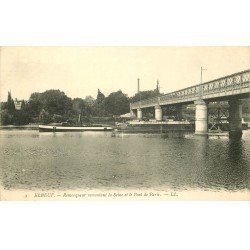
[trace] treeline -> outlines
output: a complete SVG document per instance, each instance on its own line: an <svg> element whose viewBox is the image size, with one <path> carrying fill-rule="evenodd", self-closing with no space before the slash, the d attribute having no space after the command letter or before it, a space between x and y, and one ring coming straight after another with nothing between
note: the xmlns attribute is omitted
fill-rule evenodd
<svg viewBox="0 0 250 250"><path fill-rule="evenodd" d="M97 121L102 119L104 121L114 121L114 116L118 116L129 112L130 108L130 102L144 99L158 95L159 93L157 90L141 92L130 98L120 90L111 93L106 97L99 89L95 100L92 96L87 96L84 98L76 98L72 99L63 92L59 90L48 90L42 93L32 93L28 101L22 101L21 109L17 110L10 92L8 94L7 102L1 102L1 125L23 125L31 123L39 123L46 124L55 122L56 123L66 121L68 121L73 124L79 123L79 117L80 119L80 123L85 123Z"/></svg>
<svg viewBox="0 0 250 250"><path fill-rule="evenodd" d="M8 94L7 102L2 102L0 108L0 125L23 125L31 123L37 123L41 124L56 123L67 121L73 124L83 123L106 122L115 121L119 115L128 113L130 109L129 105L132 102L138 101L157 96L160 94L158 89L146 91L142 91L136 94L132 97L129 97L120 90L111 93L107 97L98 89L96 98L87 95L85 98L77 98L71 99L63 92L59 90L50 90L40 93L32 93L28 101L22 101L20 110L15 109L15 104L10 92ZM243 116L246 121L250 121L250 100L246 98L243 102ZM176 113L175 107L170 106L164 108L164 113L166 113L170 116ZM148 110L149 118L155 114L153 108ZM145 110L143 115L147 115L147 110ZM193 111L189 114L187 116L193 115ZM188 113L190 110L186 110Z"/></svg>

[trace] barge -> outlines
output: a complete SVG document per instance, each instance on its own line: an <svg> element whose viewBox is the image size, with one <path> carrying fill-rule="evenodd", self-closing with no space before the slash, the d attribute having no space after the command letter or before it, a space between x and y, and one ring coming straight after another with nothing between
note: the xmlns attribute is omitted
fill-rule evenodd
<svg viewBox="0 0 250 250"><path fill-rule="evenodd" d="M135 120L124 123L117 123L116 126L116 131L120 132L137 133L159 133L180 132L194 132L195 130L195 124L191 122L187 121L169 121L171 120L165 121L154 121L156 120L150 121L144 121Z"/></svg>

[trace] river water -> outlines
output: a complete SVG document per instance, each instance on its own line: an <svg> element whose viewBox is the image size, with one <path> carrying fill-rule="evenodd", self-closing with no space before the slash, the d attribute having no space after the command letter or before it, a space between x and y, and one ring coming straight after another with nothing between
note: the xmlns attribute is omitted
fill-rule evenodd
<svg viewBox="0 0 250 250"><path fill-rule="evenodd" d="M228 191L249 190L250 172L250 131L245 131L241 140L234 141L224 137L219 138L207 138L192 136L188 136L184 138L173 138L169 136L157 134L113 134L109 132L54 133L42 133L32 130L0 130L0 157L1 161L0 172L0 181L3 188L7 190L25 189L30 190L79 190L87 190L98 189L102 190L121 189L146 189L163 190L171 188L177 190L218 190Z"/></svg>

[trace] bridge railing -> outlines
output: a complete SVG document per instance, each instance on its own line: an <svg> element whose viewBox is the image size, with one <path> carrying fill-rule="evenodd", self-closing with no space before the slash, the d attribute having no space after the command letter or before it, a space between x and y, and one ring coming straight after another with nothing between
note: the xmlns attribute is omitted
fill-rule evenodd
<svg viewBox="0 0 250 250"><path fill-rule="evenodd" d="M148 107L153 106L158 104L162 105L170 103L177 102L181 100L194 100L200 98L206 97L206 95L215 94L223 92L232 91L246 88L250 88L250 70L246 70L241 72L210 81L203 84L196 85L183 89L166 94L136 102L132 103L131 106L132 109Z"/></svg>
<svg viewBox="0 0 250 250"><path fill-rule="evenodd" d="M160 96L160 101L162 101L177 100L185 98L194 97L198 97L199 93L200 85L196 85L196 86L189 87L181 90L169 93L165 95Z"/></svg>
<svg viewBox="0 0 250 250"><path fill-rule="evenodd" d="M249 88L250 76L250 70L245 71L241 72L232 75L217 79L203 84L203 96L209 94L214 94L222 92L232 91L247 88Z"/></svg>

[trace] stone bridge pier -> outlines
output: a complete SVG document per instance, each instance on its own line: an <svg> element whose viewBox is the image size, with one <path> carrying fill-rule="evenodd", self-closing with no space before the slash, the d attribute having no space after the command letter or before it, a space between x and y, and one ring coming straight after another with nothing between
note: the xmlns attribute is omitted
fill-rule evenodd
<svg viewBox="0 0 250 250"><path fill-rule="evenodd" d="M142 110L143 109L139 108L137 110L137 118L138 120L142 120Z"/></svg>
<svg viewBox="0 0 250 250"><path fill-rule="evenodd" d="M207 111L208 107L207 103L203 100L198 100L194 102L195 106L195 134L200 135L207 135L208 133L208 115Z"/></svg>
<svg viewBox="0 0 250 250"><path fill-rule="evenodd" d="M160 105L156 105L155 108L155 120L158 121L162 121L163 116L162 115L162 109Z"/></svg>

